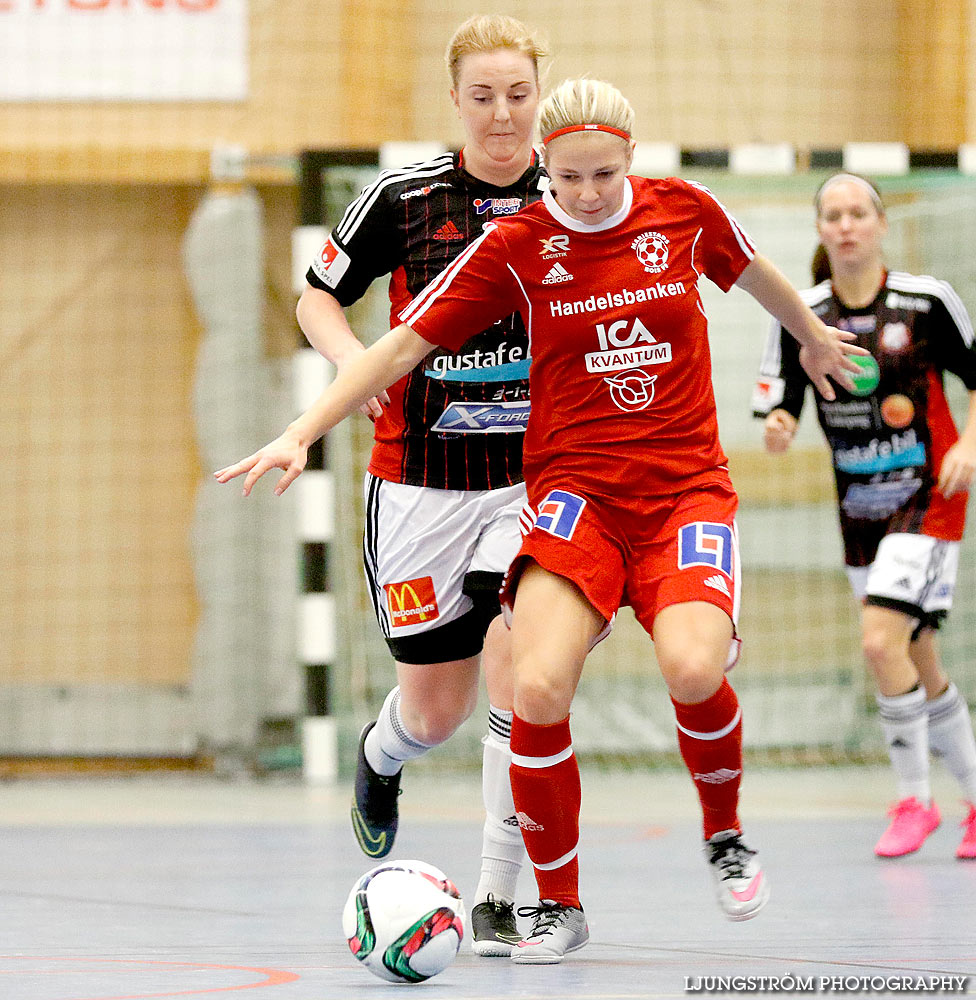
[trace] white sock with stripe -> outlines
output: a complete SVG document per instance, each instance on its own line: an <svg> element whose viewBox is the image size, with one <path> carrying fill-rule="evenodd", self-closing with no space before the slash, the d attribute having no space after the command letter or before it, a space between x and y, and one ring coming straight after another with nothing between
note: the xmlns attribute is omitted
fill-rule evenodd
<svg viewBox="0 0 976 1000"><path fill-rule="evenodd" d="M483 835L481 871L473 905L485 902L490 894L497 902L514 903L518 877L526 853L512 796L509 768L511 761L510 737L513 713L489 705L489 730L482 742L484 747L482 776L483 796L486 813Z"/></svg>
<svg viewBox="0 0 976 1000"><path fill-rule="evenodd" d="M378 774L389 776L399 772L404 762L421 756L431 748L411 735L404 724L400 711L400 689L398 685L389 692L379 713L376 724L367 736L364 745L365 757L371 768Z"/></svg>

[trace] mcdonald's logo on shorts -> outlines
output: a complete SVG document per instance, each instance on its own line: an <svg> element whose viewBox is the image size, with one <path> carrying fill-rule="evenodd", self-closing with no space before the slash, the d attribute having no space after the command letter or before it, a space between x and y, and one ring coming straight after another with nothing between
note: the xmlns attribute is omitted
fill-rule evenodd
<svg viewBox="0 0 976 1000"><path fill-rule="evenodd" d="M431 621L439 617L439 613L432 578L428 576L398 583L383 585L386 593L390 621L393 628L411 626Z"/></svg>

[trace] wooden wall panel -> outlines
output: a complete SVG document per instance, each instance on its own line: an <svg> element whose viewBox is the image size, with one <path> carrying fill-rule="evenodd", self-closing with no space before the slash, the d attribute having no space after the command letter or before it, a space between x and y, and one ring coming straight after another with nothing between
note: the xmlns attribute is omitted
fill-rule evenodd
<svg viewBox="0 0 976 1000"><path fill-rule="evenodd" d="M199 474L189 402L197 330L181 271L180 243L196 194L185 189L14 188L3 189L0 199L0 384L4 474L0 479L0 535L3 539L0 596L4 624L0 655L0 683L74 684L107 682L172 683L187 681L196 607L187 536Z"/></svg>
<svg viewBox="0 0 976 1000"><path fill-rule="evenodd" d="M887 0L824 0L803 4L790 0L690 0L681 4L657 0L613 0L568 11L560 0L521 0L505 4L502 9L537 27L548 37L553 54L548 80L554 84L567 77L584 74L609 80L623 90L635 107L639 138L675 142L687 147L722 147L737 142L788 141L802 148L839 145L848 140L889 140L897 137L900 121L897 52L899 10ZM460 139L460 130L447 97L432 101L431 94L447 88L442 59L445 42L457 22L482 8L469 0L424 0L416 28L417 64L414 95L419 133Z"/></svg>

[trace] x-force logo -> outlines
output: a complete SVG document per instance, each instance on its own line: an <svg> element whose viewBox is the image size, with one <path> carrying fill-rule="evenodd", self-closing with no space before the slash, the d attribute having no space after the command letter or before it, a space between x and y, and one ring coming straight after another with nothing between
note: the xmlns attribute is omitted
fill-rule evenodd
<svg viewBox="0 0 976 1000"><path fill-rule="evenodd" d="M570 237L566 234L558 234L548 239L540 239L541 247L540 253L543 259L549 259L567 256L569 251L569 243Z"/></svg>
<svg viewBox="0 0 976 1000"><path fill-rule="evenodd" d="M604 377L603 381L610 386L611 399L618 408L627 412L636 412L647 408L654 399L654 385L658 375L649 375L640 368L624 371L612 376Z"/></svg>
<svg viewBox="0 0 976 1000"><path fill-rule="evenodd" d="M423 623L438 618L439 614L432 578L427 576L398 583L385 585L390 623L394 629Z"/></svg>

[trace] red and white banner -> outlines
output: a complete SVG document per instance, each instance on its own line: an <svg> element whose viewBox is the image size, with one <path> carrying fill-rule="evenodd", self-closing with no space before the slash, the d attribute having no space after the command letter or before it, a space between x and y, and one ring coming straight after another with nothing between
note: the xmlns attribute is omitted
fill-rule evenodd
<svg viewBox="0 0 976 1000"><path fill-rule="evenodd" d="M137 100L141 101L238 100L247 97L247 0L0 0L0 101L67 100Z"/></svg>

